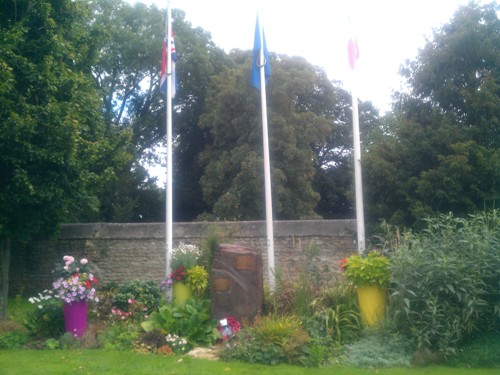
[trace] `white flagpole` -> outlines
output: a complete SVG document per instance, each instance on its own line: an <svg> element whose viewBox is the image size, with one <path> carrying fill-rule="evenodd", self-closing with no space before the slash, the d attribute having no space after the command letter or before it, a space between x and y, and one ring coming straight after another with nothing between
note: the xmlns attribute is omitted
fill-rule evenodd
<svg viewBox="0 0 500 375"><path fill-rule="evenodd" d="M357 78L355 73L356 63L359 57L359 49L356 36L354 32L354 28L350 18L348 18L351 31L351 35L348 44L348 58L349 64L352 70L352 76L353 80L352 85L352 107L353 129L354 162L355 176L355 189L356 211L358 255L363 255L365 251L365 230L364 221L363 198L361 160L360 132L359 127L359 119L358 100L356 91L357 89Z"/></svg>
<svg viewBox="0 0 500 375"><path fill-rule="evenodd" d="M269 291L274 294L275 288L275 270L274 247L273 220L272 204L271 183L269 148L268 132L267 113L266 88L265 71L264 42L262 24L259 16L259 34L261 45L259 62L261 94L261 105L262 115L263 137L264 164L265 184L266 219L267 244Z"/></svg>
<svg viewBox="0 0 500 375"><path fill-rule="evenodd" d="M166 126L167 148L167 162L166 197L166 277L171 273L172 243L173 241L172 208L172 171L173 167L172 158L172 88L173 81L172 72L172 55L171 51L172 45L171 6L171 1L169 0L167 8L166 30L167 46L167 87L166 100L167 104L166 111Z"/></svg>
<svg viewBox="0 0 500 375"><path fill-rule="evenodd" d="M360 139L359 123L358 100L355 90L353 87L352 94L352 105L353 127L354 156L355 178L355 190L356 210L357 232L358 252L361 256L365 250L365 234L364 219L363 198L362 181L361 162Z"/></svg>

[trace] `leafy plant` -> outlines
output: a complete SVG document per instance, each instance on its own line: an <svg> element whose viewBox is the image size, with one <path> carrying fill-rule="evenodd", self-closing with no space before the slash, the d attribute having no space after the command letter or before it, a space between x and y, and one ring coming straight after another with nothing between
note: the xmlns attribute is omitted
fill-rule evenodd
<svg viewBox="0 0 500 375"><path fill-rule="evenodd" d="M52 298L50 293L47 291L46 295L39 293L39 296L30 298L30 302L36 306L36 308L26 314L23 324L29 332L32 337L37 338L57 338L64 333L64 319L62 302L60 299Z"/></svg>
<svg viewBox="0 0 500 375"><path fill-rule="evenodd" d="M12 331L0 332L0 349L20 349L24 347L30 340L30 334L25 330L14 330Z"/></svg>
<svg viewBox="0 0 500 375"><path fill-rule="evenodd" d="M186 280L188 285L194 293L200 297L208 286L208 279L209 275L204 266L198 265L187 270L186 274Z"/></svg>
<svg viewBox="0 0 500 375"><path fill-rule="evenodd" d="M324 359L325 350L318 345L311 343L311 339L307 332L304 328L300 319L294 316L284 316L280 317L266 316L257 319L251 327L246 327L237 334L237 340L228 344L221 353L221 357L226 360L236 360L254 363L258 363L274 365L280 363L284 363L313 366L319 365Z"/></svg>
<svg viewBox="0 0 500 375"><path fill-rule="evenodd" d="M384 288L388 286L391 279L390 262L388 258L381 254L375 251L370 251L367 256L354 255L348 258L342 264L342 268L348 280L357 286L370 285L378 285Z"/></svg>
<svg viewBox="0 0 500 375"><path fill-rule="evenodd" d="M463 341L478 331L490 331L499 326L500 278L500 219L495 211L488 213L477 214L466 219L445 215L427 221L427 227L421 234L405 233L397 244L392 258L393 266L393 289L391 297L391 309L393 318L398 330L415 339L420 348L427 348L434 352L442 352L447 355L452 355Z"/></svg>
<svg viewBox="0 0 500 375"><path fill-rule="evenodd" d="M132 305L129 301L137 301L143 304L146 309L143 314L147 314L155 310L159 307L161 296L161 292L160 288L156 282L149 280L131 280L119 285L113 297L112 295L112 304L119 309L127 313Z"/></svg>
<svg viewBox="0 0 500 375"><path fill-rule="evenodd" d="M107 327L107 328L100 336L100 340L102 341L104 349L113 350L130 350L134 348L134 346L140 335L140 327L136 325L132 324L124 323L116 323Z"/></svg>
<svg viewBox="0 0 500 375"><path fill-rule="evenodd" d="M366 368L410 367L412 358L415 351L415 347L410 340L403 336L398 334L391 334L380 331L368 332L368 335L352 344L345 346L346 360L347 364L352 366Z"/></svg>
<svg viewBox="0 0 500 375"><path fill-rule="evenodd" d="M171 269L176 270L182 267L185 271L198 264L199 259L202 255L202 252L198 246L191 244L186 244L181 242L178 246L174 247L172 253Z"/></svg>
<svg viewBox="0 0 500 375"><path fill-rule="evenodd" d="M165 334L174 334L186 338L189 344L193 346L207 346L211 344L221 336L217 329L217 321L211 318L210 311L210 300L204 299L192 299L181 305L169 304L161 306L159 310L150 315L149 319L142 323L142 328L147 332L155 330L159 330Z"/></svg>

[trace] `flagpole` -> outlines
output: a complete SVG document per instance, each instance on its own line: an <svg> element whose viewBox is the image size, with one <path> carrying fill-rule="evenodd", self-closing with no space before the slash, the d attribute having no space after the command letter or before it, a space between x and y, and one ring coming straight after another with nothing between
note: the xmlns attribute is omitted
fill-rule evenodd
<svg viewBox="0 0 500 375"><path fill-rule="evenodd" d="M268 129L267 116L266 85L265 72L265 67L266 63L264 55L264 44L262 24L259 19L259 35L261 43L259 62L260 77L261 97L262 122L263 132L264 169L265 185L266 219L267 245L268 269L268 275L269 289L272 294L275 290L275 270L274 247L273 220L271 185L270 160L269 151Z"/></svg>
<svg viewBox="0 0 500 375"><path fill-rule="evenodd" d="M353 82L352 95L352 107L353 129L354 162L355 176L355 192L356 210L357 236L358 254L362 255L365 251L365 231L364 220L363 197L362 181L361 160L360 132L359 127L359 116L357 91L357 81L355 71L356 63L359 57L359 49L357 41L351 21L349 20L352 34L350 39L348 42L348 61L352 71Z"/></svg>
<svg viewBox="0 0 500 375"><path fill-rule="evenodd" d="M354 87L352 93L352 105L353 127L354 156L355 178L355 189L356 211L358 252L361 256L365 250L365 232L364 219L363 198L362 181L361 162L360 139L359 122L358 99Z"/></svg>
<svg viewBox="0 0 500 375"><path fill-rule="evenodd" d="M172 164L172 109L172 86L173 82L172 77L172 55L171 51L172 47L171 1L169 0L167 7L166 32L167 46L167 87L166 100L167 104L166 109L166 126L167 148L167 161L166 196L166 276L168 276L171 272L172 247L173 237L173 225L172 204L173 200L172 189L173 184L172 181Z"/></svg>

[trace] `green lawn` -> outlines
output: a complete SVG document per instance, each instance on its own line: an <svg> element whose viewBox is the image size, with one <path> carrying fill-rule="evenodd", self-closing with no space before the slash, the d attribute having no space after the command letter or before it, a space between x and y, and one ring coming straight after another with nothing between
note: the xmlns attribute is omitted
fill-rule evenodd
<svg viewBox="0 0 500 375"><path fill-rule="evenodd" d="M70 374L121 375L188 374L192 375L213 374L234 374L285 375L308 374L320 375L324 374L349 375L383 374L392 375L418 375L429 374L452 375L499 375L500 369L460 369L448 367L431 367L404 369L399 368L374 370L350 368L325 367L321 368L304 368L284 365L274 366L255 365L233 362L213 361L193 359L189 357L171 357L130 352L123 352L99 350L44 350L40 351L30 350L17 350L7 351L0 351L0 375L30 375L39 374L62 375Z"/></svg>

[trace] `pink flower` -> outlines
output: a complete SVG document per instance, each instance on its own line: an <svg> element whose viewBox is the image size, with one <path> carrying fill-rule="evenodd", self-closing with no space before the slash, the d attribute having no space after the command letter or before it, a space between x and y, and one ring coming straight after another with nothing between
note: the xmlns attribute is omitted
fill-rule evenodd
<svg viewBox="0 0 500 375"><path fill-rule="evenodd" d="M88 262L89 261L85 258L84 258L80 260L80 262L82 265L86 265Z"/></svg>
<svg viewBox="0 0 500 375"><path fill-rule="evenodd" d="M74 262L74 257L70 256L64 256L63 259L66 263L66 264L70 264Z"/></svg>

